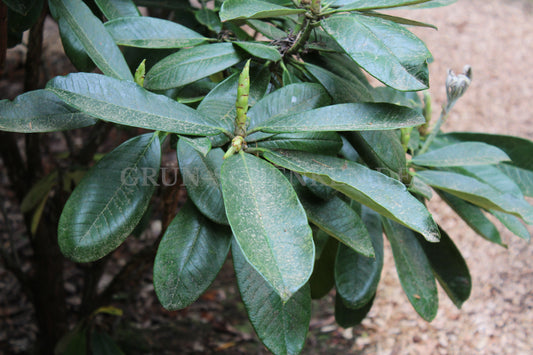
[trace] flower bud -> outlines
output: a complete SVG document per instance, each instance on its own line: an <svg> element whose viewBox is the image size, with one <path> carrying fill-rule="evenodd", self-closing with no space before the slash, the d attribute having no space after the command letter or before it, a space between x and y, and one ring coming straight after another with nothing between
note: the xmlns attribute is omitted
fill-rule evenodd
<svg viewBox="0 0 533 355"><path fill-rule="evenodd" d="M448 75L446 80L447 104L447 111L452 108L455 103L466 91L470 84L472 79L472 68L468 65L466 65L463 70L463 73L456 75L450 68L448 71Z"/></svg>

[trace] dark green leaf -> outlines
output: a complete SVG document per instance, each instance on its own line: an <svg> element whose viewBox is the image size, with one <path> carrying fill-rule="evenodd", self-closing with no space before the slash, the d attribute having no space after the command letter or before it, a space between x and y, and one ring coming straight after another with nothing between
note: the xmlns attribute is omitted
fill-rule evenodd
<svg viewBox="0 0 533 355"><path fill-rule="evenodd" d="M37 0L2 0L9 9L14 11L23 16L27 15L36 1Z"/></svg>
<svg viewBox="0 0 533 355"><path fill-rule="evenodd" d="M533 141L518 137L502 135L480 133L468 132L457 132L437 136L441 139L448 142L455 142L457 141L466 142L470 141L483 142L497 147L504 151L511 159L514 165L524 169L533 170L533 155L529 153L533 152Z"/></svg>
<svg viewBox="0 0 533 355"><path fill-rule="evenodd" d="M193 138L189 138L185 136L179 136L180 140L184 140L186 142L192 147L199 153L205 157L211 150L212 148L211 142L208 137Z"/></svg>
<svg viewBox="0 0 533 355"><path fill-rule="evenodd" d="M65 53L78 71L92 72L96 66L85 49L83 44L72 29L68 21L64 17L58 19L58 23L61 40Z"/></svg>
<svg viewBox="0 0 533 355"><path fill-rule="evenodd" d="M470 176L475 178L482 182L487 184L503 192L511 194L519 197L523 197L523 194L519 186L508 176L495 166L491 165L480 165L478 166L464 166L453 169L453 171L458 172L464 175Z"/></svg>
<svg viewBox="0 0 533 355"><path fill-rule="evenodd" d="M280 39L288 36L284 31L279 29L273 25L268 22L263 21L259 20L250 20L246 21L249 26L258 32L269 38L275 40Z"/></svg>
<svg viewBox="0 0 533 355"><path fill-rule="evenodd" d="M116 18L125 17L140 16L140 13L136 6L132 0L95 0L95 2L104 15L108 20L112 20Z"/></svg>
<svg viewBox="0 0 533 355"><path fill-rule="evenodd" d="M285 151L281 152L265 152L264 157L273 163L311 178L336 189L351 198L367 206L385 216L393 219L422 234L430 241L438 241L439 236L437 227L426 207L409 193L403 184L378 172L369 169L362 165L350 161L328 156L298 152Z"/></svg>
<svg viewBox="0 0 533 355"><path fill-rule="evenodd" d="M236 115L236 105L238 81L239 73L235 73L217 85L202 101L196 110L230 132L234 131L234 123ZM249 105L255 105L259 99L263 97L267 89L270 75L269 70L262 70L258 73L251 67L250 76L251 81L250 90L248 101ZM213 146L221 145L228 140L226 135L217 136Z"/></svg>
<svg viewBox="0 0 533 355"><path fill-rule="evenodd" d="M432 191L431 187L423 182L418 178L415 175L411 180L411 181L408 187L408 190L428 200L432 199Z"/></svg>
<svg viewBox="0 0 533 355"><path fill-rule="evenodd" d="M505 164L501 164L497 167L500 170L512 179L520 188L524 195L531 197L533 197L533 171L517 167L513 165Z"/></svg>
<svg viewBox="0 0 533 355"><path fill-rule="evenodd" d="M266 18L289 15L301 13L305 12L305 9L288 8L270 3L266 1L252 0L228 0L224 1L219 14L222 21L241 19L251 19Z"/></svg>
<svg viewBox="0 0 533 355"><path fill-rule="evenodd" d="M428 78L427 61L431 56L424 43L410 32L400 25L378 18L352 14L350 15L334 16L321 21L322 26L337 42L353 60L370 74L387 85L402 91L415 91L425 89L429 86Z"/></svg>
<svg viewBox="0 0 533 355"><path fill-rule="evenodd" d="M432 0L375 0L371 1L365 0L359 0L355 1L351 0L352 1L336 1L332 4L337 5L344 5L338 10L347 11L364 11L382 9L392 8L419 4L427 2Z"/></svg>
<svg viewBox="0 0 533 355"><path fill-rule="evenodd" d="M236 45L251 55L255 57L267 60L276 62L281 60L281 55L275 47L263 43L251 42L232 42Z"/></svg>
<svg viewBox="0 0 533 355"><path fill-rule="evenodd" d="M318 198L301 186L296 186L299 199L305 209L308 219L322 230L357 252L368 257L374 257L374 252L370 237L360 217L348 204L338 197L333 197L326 201Z"/></svg>
<svg viewBox="0 0 533 355"><path fill-rule="evenodd" d="M222 29L222 24L218 16L217 12L207 8L203 8L195 12L195 17L197 21L205 26L210 30L218 34Z"/></svg>
<svg viewBox="0 0 533 355"><path fill-rule="evenodd" d="M387 219L382 219L385 232L390 242L397 271L402 287L410 302L421 317L428 321L433 320L436 315L438 308L438 296L436 283L431 266L414 232L398 224Z"/></svg>
<svg viewBox="0 0 533 355"><path fill-rule="evenodd" d="M101 22L82 1L58 0L50 0L50 6L53 6L55 14L61 19L62 18L67 22L74 33L83 46L88 55L104 74L120 79L131 80L133 81L133 77L120 50Z"/></svg>
<svg viewBox="0 0 533 355"><path fill-rule="evenodd" d="M340 149L342 145L342 141L339 135L334 132L304 132L300 133L280 133L261 141L255 142L247 140L249 143L249 147L260 147L275 150L275 149L298 150L326 154L336 154Z"/></svg>
<svg viewBox="0 0 533 355"><path fill-rule="evenodd" d="M224 152L219 148L211 150L205 157L182 139L178 141L178 157L181 174L189 196L201 212L210 219L218 223L224 224L228 224L226 216L220 183L220 172L223 160Z"/></svg>
<svg viewBox="0 0 533 355"><path fill-rule="evenodd" d="M0 130L14 132L32 133L41 132L50 132L80 128L92 125L97 121L95 119L70 107L61 101L57 96L50 92L45 90L36 90L20 95L12 101L6 99L0 101Z"/></svg>
<svg viewBox="0 0 533 355"><path fill-rule="evenodd" d="M103 158L87 173L73 192L65 205L59 222L58 235L59 246L64 255L78 262L86 262L98 260L119 246L133 230L143 215L154 191L160 166L161 153L160 142L156 134L146 134L131 139L121 145Z"/></svg>
<svg viewBox="0 0 533 355"><path fill-rule="evenodd" d="M288 300L282 299L278 294L248 262L237 242L233 240L232 247L233 262L239 290L250 320L258 336L266 347L275 354L298 354L303 348L308 330L311 316L311 301L309 285L307 283Z"/></svg>
<svg viewBox="0 0 533 355"><path fill-rule="evenodd" d="M303 83L288 85L266 96L258 102L248 111L247 115L250 120L249 130L263 124L266 121L274 120L281 117L295 113L304 112L330 103L330 99L328 95L320 85L309 83Z"/></svg>
<svg viewBox="0 0 533 355"><path fill-rule="evenodd" d="M144 89L133 82L116 79L102 75L89 73L75 73L62 77L56 77L49 82L46 88L54 93L69 105L78 109L83 112L100 119L124 125L191 135L209 135L218 133L223 130L215 126L205 117L196 111L165 96L152 93Z"/></svg>
<svg viewBox="0 0 533 355"><path fill-rule="evenodd" d="M398 24L406 25L411 26L424 27L431 28L437 30L437 27L431 24L421 22L401 17L393 16L380 13L372 11L367 11L363 13L363 15L368 16L378 17L383 19L386 20L394 22Z"/></svg>
<svg viewBox="0 0 533 355"><path fill-rule="evenodd" d="M474 178L459 174L445 171L428 171L417 172L416 175L424 182L434 187L447 192L467 201L486 209L493 209L499 211L510 213L524 219L527 224L533 224L533 207L523 199L508 193L504 193Z"/></svg>
<svg viewBox="0 0 533 355"><path fill-rule="evenodd" d="M494 146L485 143L473 142L463 142L445 146L414 157L411 162L418 165L433 167L445 167L471 165L477 165L496 164L500 162L510 160L509 156L504 152Z"/></svg>
<svg viewBox="0 0 533 355"><path fill-rule="evenodd" d="M373 101L372 95L365 85L362 84L358 81L349 80L348 78L344 78L325 69L319 66L308 63L304 63L305 67L318 82L326 89L333 99L335 103L368 102Z"/></svg>
<svg viewBox="0 0 533 355"><path fill-rule="evenodd" d="M175 53L168 56L153 66L151 70L146 74L144 86L148 89L153 90L164 90L182 86L221 71L233 65L238 63L241 59L231 43L216 43L212 44L201 45L196 47L183 49Z"/></svg>
<svg viewBox="0 0 533 355"><path fill-rule="evenodd" d="M21 33L29 29L36 23L38 19L41 14L44 0L34 0L33 3L24 16L18 12L8 8L7 17L8 33L12 34L17 33Z"/></svg>
<svg viewBox="0 0 533 355"><path fill-rule="evenodd" d="M335 284L334 272L335 258L338 246L338 244L336 240L332 238L328 238L319 258L315 261L312 275L309 281L312 299L319 299L328 294Z"/></svg>
<svg viewBox="0 0 533 355"><path fill-rule="evenodd" d="M109 32L117 44L136 47L147 48L176 48L189 47L204 43L207 39L199 34L182 25L162 19L147 17L125 17L112 20L105 23L105 27Z"/></svg>
<svg viewBox="0 0 533 355"><path fill-rule="evenodd" d="M371 131L349 132L343 134L351 144L357 151L363 160L369 167L378 171L388 176L401 180L407 173L405 153L400 141L399 132L391 130L383 131Z"/></svg>
<svg viewBox="0 0 533 355"><path fill-rule="evenodd" d="M375 254L373 258L364 256L343 245L339 245L335 266L335 282L337 291L337 295L341 297L345 305L351 308L360 308L372 300L376 292L380 278L384 259L382 229L380 216L364 207L362 215L362 219L370 236Z"/></svg>
<svg viewBox="0 0 533 355"><path fill-rule="evenodd" d="M311 274L314 261L314 247L311 230L308 224L306 215L291 185L279 170L267 162L252 155L241 152L226 159L222 165L221 182L227 217L236 239L248 260L254 267L272 286L285 302L307 282Z"/></svg>
<svg viewBox="0 0 533 355"><path fill-rule="evenodd" d="M480 208L453 195L442 191L438 191L439 196L475 231L479 235L487 240L505 247L502 241L498 230L494 225L484 214Z"/></svg>
<svg viewBox="0 0 533 355"><path fill-rule="evenodd" d="M422 4L416 5L411 6L411 8L433 8L438 7L447 6L456 2L458 1L456 0L432 0L430 1Z"/></svg>
<svg viewBox="0 0 533 355"><path fill-rule="evenodd" d="M165 309L172 310L183 309L193 303L209 286L215 278L226 259L231 243L231 233L228 227L224 228L209 221L200 214L192 204L189 203L182 207L166 231L158 248L154 264L154 287L159 300Z"/></svg>
<svg viewBox="0 0 533 355"><path fill-rule="evenodd" d="M98 331L91 332L91 346L92 354L107 355L123 355L124 353L117 344L107 333Z"/></svg>
<svg viewBox="0 0 533 355"><path fill-rule="evenodd" d="M351 131L355 130L359 131L370 130L387 130L404 127L409 127L419 125L425 122L424 118L421 114L414 110L409 108L385 103L346 103L323 107L311 110L279 117L275 117L271 118L253 129L273 133L287 133L317 131Z"/></svg>
<svg viewBox="0 0 533 355"><path fill-rule="evenodd" d="M468 267L463 257L458 249L444 230L440 229L441 235L441 239L439 243L429 243L424 240L419 240L438 281L457 308L461 308L462 304L469 298L471 290L472 283Z"/></svg>
<svg viewBox="0 0 533 355"><path fill-rule="evenodd" d="M338 293L335 299L335 319L338 324L344 328L349 328L360 324L367 315L372 307L375 295L372 296L371 300L361 307L356 309L347 307Z"/></svg>
<svg viewBox="0 0 533 355"><path fill-rule="evenodd" d="M490 213L494 215L507 229L517 236L529 242L530 240L530 235L528 230L521 222L517 217L502 212L496 211L490 211Z"/></svg>

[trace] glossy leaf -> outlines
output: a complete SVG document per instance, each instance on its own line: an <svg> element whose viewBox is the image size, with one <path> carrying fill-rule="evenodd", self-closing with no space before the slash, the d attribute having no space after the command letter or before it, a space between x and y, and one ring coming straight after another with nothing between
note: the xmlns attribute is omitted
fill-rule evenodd
<svg viewBox="0 0 533 355"><path fill-rule="evenodd" d="M513 165L505 164L501 164L497 166L499 170L500 170L514 181L519 187L524 195L531 197L533 197L533 171L531 170L520 168Z"/></svg>
<svg viewBox="0 0 533 355"><path fill-rule="evenodd" d="M439 195L457 214L462 219L479 235L487 240L502 246L505 246L502 241L498 230L490 220L488 219L480 208L458 197L443 191L438 191Z"/></svg>
<svg viewBox="0 0 533 355"><path fill-rule="evenodd" d="M250 120L249 130L261 125L268 120L274 120L281 117L295 113L304 112L330 103L330 99L328 95L320 85L308 83L288 85L271 93L252 106L247 115Z"/></svg>
<svg viewBox="0 0 533 355"><path fill-rule="evenodd" d="M245 22L252 28L266 37L272 39L280 39L285 37L288 35L284 31L276 27L270 23L260 20L256 20L250 19Z"/></svg>
<svg viewBox="0 0 533 355"><path fill-rule="evenodd" d="M43 132L50 132L80 128L92 125L97 121L95 119L67 105L52 93L46 90L34 90L18 96L13 101L7 100L0 100L0 130L12 132L30 133Z"/></svg>
<svg viewBox="0 0 533 355"><path fill-rule="evenodd" d="M281 56L277 49L273 46L261 43L253 42L234 42L232 43L245 51L251 55L255 57L267 60L276 62L281 60Z"/></svg>
<svg viewBox="0 0 533 355"><path fill-rule="evenodd" d="M469 298L471 291L472 283L468 267L462 255L456 246L444 230L440 229L441 235L441 239L439 243L429 243L423 240L419 240L439 283L456 306L457 308L461 308L462 304Z"/></svg>
<svg viewBox="0 0 533 355"><path fill-rule="evenodd" d="M151 68L146 75L145 80L145 88L152 90L163 90L170 89L186 85L200 79L219 72L238 63L241 59L231 43L217 43L202 45L196 47L183 49L166 57Z"/></svg>
<svg viewBox="0 0 533 355"><path fill-rule="evenodd" d="M85 49L83 44L72 29L68 21L64 18L60 18L57 22L58 24L61 40L65 53L78 71L83 71L90 72L94 70L96 66Z"/></svg>
<svg viewBox="0 0 533 355"><path fill-rule="evenodd" d="M65 205L59 221L58 234L59 245L63 254L76 262L86 262L98 260L119 246L133 230L143 215L154 191L160 165L161 151L159 138L154 134L145 134L131 139L121 145L103 158L87 173L73 192Z"/></svg>
<svg viewBox="0 0 533 355"><path fill-rule="evenodd" d="M409 31L400 25L378 18L352 14L331 17L321 21L322 26L337 42L354 61L371 75L385 84L399 90L406 91L415 91L425 89L429 86L428 77L427 62L431 56L424 43Z"/></svg>
<svg viewBox="0 0 533 355"><path fill-rule="evenodd" d="M343 302L347 307L356 309L362 307L372 300L376 292L382 271L384 258L382 230L381 221L379 215L365 208L362 214L362 219L370 236L375 256L369 257L362 255L343 245L340 245L337 254L335 266L335 283L338 296L342 298Z"/></svg>
<svg viewBox="0 0 533 355"><path fill-rule="evenodd" d="M288 133L318 131L346 131L383 130L387 130L404 127L409 127L419 125L425 122L424 118L416 111L410 108L383 103L347 103L322 107L311 110L279 117L273 117L258 126L254 129L272 133Z"/></svg>
<svg viewBox="0 0 533 355"><path fill-rule="evenodd" d="M533 157L530 153L533 149L533 141L523 138L511 136L503 135L468 132L456 132L437 136L441 139L447 142L466 142L470 141L483 142L499 148L505 152L511 159L514 165L524 169L533 170Z"/></svg>
<svg viewBox="0 0 533 355"><path fill-rule="evenodd" d="M288 300L293 294L305 284L310 277L314 261L314 247L311 230L308 224L306 215L291 185L279 170L267 162L252 155L241 152L226 159L222 165L221 182L226 214L235 237L247 259L254 267L272 286L284 301Z"/></svg>
<svg viewBox="0 0 533 355"><path fill-rule="evenodd" d="M335 103L339 104L342 103L365 102L369 102L373 101L371 93L365 86L358 81L349 80L348 78L344 78L323 68L320 66L308 63L304 63L305 67L318 82L326 89L333 99Z"/></svg>
<svg viewBox="0 0 533 355"><path fill-rule="evenodd" d="M490 211L490 213L494 215L507 229L517 236L529 242L530 240L530 235L528 230L521 222L518 218L512 215L497 211Z"/></svg>
<svg viewBox="0 0 533 355"><path fill-rule="evenodd" d="M438 241L439 236L437 227L426 207L409 193L403 184L378 172L371 170L364 166L350 161L328 156L290 151L265 152L264 157L275 164L309 177L333 188L343 193L349 197L369 207L382 215L395 220L416 231L420 232L427 239L434 242Z"/></svg>
<svg viewBox="0 0 533 355"><path fill-rule="evenodd" d="M410 302L419 315L425 320L430 321L435 318L438 308L438 297L437 288L433 271L424 251L417 238L414 232L398 224L386 219L382 219L386 234L391 246L397 271L402 287Z"/></svg>
<svg viewBox="0 0 533 355"><path fill-rule="evenodd" d="M338 293L335 298L335 320L341 327L346 328L354 327L362 322L369 312L373 304L374 299L375 295L364 305L360 308L355 308L357 309L347 307Z"/></svg>
<svg viewBox="0 0 533 355"><path fill-rule="evenodd" d="M116 18L125 17L140 16L140 12L132 0L95 0L95 2L104 15L108 20L112 20Z"/></svg>
<svg viewBox="0 0 533 355"><path fill-rule="evenodd" d="M362 14L366 16L378 17L388 21L391 21L402 25L422 27L431 28L437 30L438 28L434 25L405 18L404 17L400 17L388 15L372 11L367 11Z"/></svg>
<svg viewBox="0 0 533 355"><path fill-rule="evenodd" d="M225 261L231 244L231 233L228 228L224 228L209 221L200 214L193 205L189 203L182 207L166 231L159 245L154 264L154 287L159 300L165 309L172 310L183 309L193 303L209 286L215 278Z"/></svg>
<svg viewBox="0 0 533 355"><path fill-rule="evenodd" d="M496 164L501 162L510 160L506 153L492 145L476 142L464 142L462 143L453 144L413 157L412 162L417 165L433 167L445 167L471 165L477 165Z"/></svg>
<svg viewBox="0 0 533 355"><path fill-rule="evenodd" d="M202 101L196 110L230 132L234 131L234 123L236 115L236 105L238 81L239 73L235 73L217 85ZM262 98L266 91L269 83L270 74L269 70L262 70L258 72L251 68L250 78L251 82L248 103L252 106L256 104L258 100ZM220 146L229 140L226 135L220 135L212 138L213 142L213 146Z"/></svg>
<svg viewBox="0 0 533 355"><path fill-rule="evenodd" d="M383 9L414 5L427 2L432 0L375 0L371 1L365 0L361 0L353 1L353 0L341 7L340 10L345 11L352 11L356 10L359 11L363 11ZM334 2L334 4L338 4L340 2ZM345 3L347 1L342 1Z"/></svg>
<svg viewBox="0 0 533 355"><path fill-rule="evenodd" d="M322 230L360 254L370 257L374 257L374 252L370 238L363 222L357 213L345 202L340 198L335 196L326 201L316 197L300 185L297 189L299 199L305 209L308 219Z"/></svg>
<svg viewBox="0 0 533 355"><path fill-rule="evenodd" d="M66 21L81 43L89 56L102 72L107 75L120 79L133 80L133 77L125 60L120 50L101 22L82 1L58 0L50 0L51 6L54 6L56 15Z"/></svg>
<svg viewBox="0 0 533 355"><path fill-rule="evenodd" d="M305 12L305 9L289 8L270 3L266 1L252 0L227 0L223 2L219 15L222 21L225 21L241 19L251 19L266 18L289 15L301 13Z"/></svg>
<svg viewBox="0 0 533 355"><path fill-rule="evenodd" d="M442 171L431 171L421 171L416 173L419 178L426 183L434 187L445 191L483 208L490 209L510 213L524 219L527 224L533 224L533 207L523 199L508 193L504 193L474 178L452 172Z"/></svg>
<svg viewBox="0 0 533 355"><path fill-rule="evenodd" d="M480 165L478 166L464 166L453 169L452 171L461 173L461 174L473 177L484 183L485 183L503 192L511 194L517 197L523 197L523 194L520 188L513 180L494 165Z"/></svg>
<svg viewBox="0 0 533 355"><path fill-rule="evenodd" d="M239 290L250 320L258 336L266 347L275 354L298 354L303 348L308 330L311 316L311 301L309 284L305 285L288 300L282 299L278 294L248 262L237 242L233 239L232 248L233 262Z"/></svg>
<svg viewBox="0 0 533 355"><path fill-rule="evenodd" d="M171 21L149 17L121 17L105 23L105 27L109 32L117 44L143 48L175 48L190 47L203 43L208 39L186 27Z"/></svg>
<svg viewBox="0 0 533 355"><path fill-rule="evenodd" d="M178 159L180 167L180 171L189 196L201 212L210 219L218 223L224 224L228 224L224 207L224 203L220 183L220 172L223 160L224 153L220 148L212 149L205 157L196 150L188 143L181 138L178 143Z"/></svg>
<svg viewBox="0 0 533 355"><path fill-rule="evenodd" d="M324 154L336 154L340 149L342 145L342 141L339 135L334 132L303 132L301 133L280 133L261 141L255 142L248 140L249 144L249 147L260 147L274 150L278 149L295 150L299 150Z"/></svg>
<svg viewBox="0 0 533 355"><path fill-rule="evenodd" d="M185 136L180 136L179 139L185 141L199 153L205 157L211 150L212 148L211 142L208 137L193 138L189 138Z"/></svg>
<svg viewBox="0 0 533 355"><path fill-rule="evenodd" d="M369 167L378 171L388 176L401 180L407 172L405 152L401 144L398 131L388 130L383 131L370 131L348 132L344 134L346 138L357 151L363 160Z"/></svg>
<svg viewBox="0 0 533 355"><path fill-rule="evenodd" d="M205 26L210 30L217 33L222 30L222 24L219 17L217 12L213 10L206 8L202 8L195 12L195 17L198 22Z"/></svg>
<svg viewBox="0 0 533 355"><path fill-rule="evenodd" d="M70 106L74 107L87 114L100 119L124 125L191 135L209 135L219 133L221 129L212 124L208 119L196 111L165 96L152 93L142 88L133 82L116 79L102 75L89 73L75 73L62 77L56 77L47 84L46 89L51 91Z"/></svg>
<svg viewBox="0 0 533 355"><path fill-rule="evenodd" d="M338 243L335 239L328 237L327 241L323 249L319 258L314 262L313 272L309 281L312 299L319 299L327 295L333 287L335 283L334 274L335 259L338 246Z"/></svg>

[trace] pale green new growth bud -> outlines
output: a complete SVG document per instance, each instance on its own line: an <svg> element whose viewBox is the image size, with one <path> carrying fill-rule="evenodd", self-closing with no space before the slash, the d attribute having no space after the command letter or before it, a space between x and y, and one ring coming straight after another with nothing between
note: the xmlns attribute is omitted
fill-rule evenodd
<svg viewBox="0 0 533 355"><path fill-rule="evenodd" d="M471 82L472 78L472 68L468 65L466 65L463 70L463 73L456 75L450 68L448 71L448 75L446 81L447 103L446 107L446 111L450 110L458 99L465 93L469 86Z"/></svg>
<svg viewBox="0 0 533 355"><path fill-rule="evenodd" d="M248 102L250 85L249 68L250 60L248 60L245 65L239 77L237 96L236 105L237 118L236 119L236 130L235 134L239 135L243 135L245 132L247 120L246 114L248 109Z"/></svg>
<svg viewBox="0 0 533 355"><path fill-rule="evenodd" d="M144 59L140 64L136 70L134 75L134 79L136 83L142 87L144 83L145 73L145 65L146 59Z"/></svg>

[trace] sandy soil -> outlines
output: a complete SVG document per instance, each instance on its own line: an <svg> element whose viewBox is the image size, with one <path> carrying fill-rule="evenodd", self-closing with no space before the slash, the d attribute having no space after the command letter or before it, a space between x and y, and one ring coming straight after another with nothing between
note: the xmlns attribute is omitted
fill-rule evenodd
<svg viewBox="0 0 533 355"><path fill-rule="evenodd" d="M533 292L530 286L533 279L533 250L529 244L499 228L508 249L493 245L480 238L443 203L432 201L431 209L463 253L471 272L473 283L472 295L459 312L447 298L444 292L440 290L440 310L432 324L422 321L412 310L401 290L389 248L383 275L377 298L369 317L363 322L367 336L356 339L353 349L370 354L533 354ZM528 105L533 99L533 73L531 69L533 42L532 1L460 0L455 4L444 8L428 10L405 10L393 12L421 21L435 24L440 30L418 29L414 30L427 44L436 59L430 67L431 91L434 101L434 117L438 117L441 105L445 102L444 83L448 67L459 73L465 64L472 65L474 80L468 91L455 107L443 129L445 131L474 131L515 135L533 140L533 117Z"/></svg>

